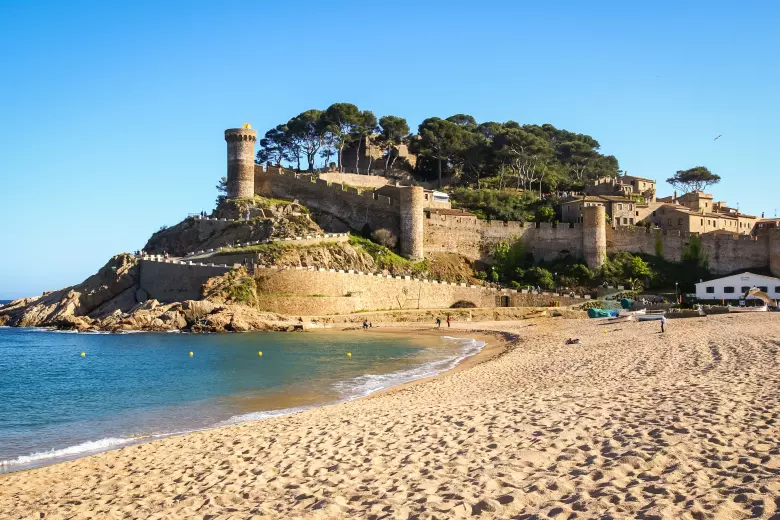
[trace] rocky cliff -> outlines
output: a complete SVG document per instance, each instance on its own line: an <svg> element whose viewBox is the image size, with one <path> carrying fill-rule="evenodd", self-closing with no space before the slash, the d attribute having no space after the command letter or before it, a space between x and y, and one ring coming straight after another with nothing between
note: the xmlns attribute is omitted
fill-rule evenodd
<svg viewBox="0 0 780 520"><path fill-rule="evenodd" d="M131 330L160 331L186 330L197 332L241 331L252 330L293 330L300 326L297 322L278 315L261 312L241 304L240 298L230 298L232 282L224 283L221 291L213 290L214 300L186 301L163 305L155 300L147 300L146 295L138 287L138 277L139 269L136 261L131 255L122 254L114 257L97 273L80 284L57 291L48 292L41 296L16 300L0 308L0 325L13 326L40 326L82 331L103 330L118 332Z"/></svg>
<svg viewBox="0 0 780 520"><path fill-rule="evenodd" d="M253 199L245 199L223 202L208 219L188 218L176 225L154 233L143 249L150 254L162 254L166 252L172 256L182 256L189 252L227 246L236 243L243 243L270 239L323 234L322 230L310 217L305 208L295 203L271 200L260 197ZM228 220L211 220L224 218ZM247 212L250 218L246 219Z"/></svg>

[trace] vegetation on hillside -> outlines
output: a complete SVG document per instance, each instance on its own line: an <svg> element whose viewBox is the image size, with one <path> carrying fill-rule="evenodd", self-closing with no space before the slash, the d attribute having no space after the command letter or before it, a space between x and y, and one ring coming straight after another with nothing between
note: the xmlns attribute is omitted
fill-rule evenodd
<svg viewBox="0 0 780 520"><path fill-rule="evenodd" d="M450 179L450 184L500 189L513 188L541 192L580 187L590 178L618 175L619 167L616 157L600 153L600 143L591 136L557 128L552 125L521 124L514 121L478 123L472 115L458 114L446 118L432 117L425 119L418 127L416 134L411 134L405 118L389 115L378 119L370 110L362 110L350 103L336 103L324 110L309 109L267 131L261 140L256 159L258 163L284 164L303 170L304 163L309 171L315 169L319 157L326 166L335 158L340 169L356 169L358 165L343 164L342 155L345 148L352 146L359 149L367 135L383 149L383 159L377 170L390 168L395 158L392 148L403 143L409 145L411 151L419 156L413 172L420 180Z"/></svg>
<svg viewBox="0 0 780 520"><path fill-rule="evenodd" d="M536 194L527 191L508 189L501 190L487 189L476 190L463 187L459 187L450 191L454 208L463 209L475 214L479 218L487 220L556 222L556 211L554 205L554 200L540 200Z"/></svg>
<svg viewBox="0 0 780 520"><path fill-rule="evenodd" d="M496 264L480 276L514 287L538 286L543 289L553 289L557 287L591 288L605 282L610 285L625 285L636 291L646 289L667 290L677 288L682 292L692 292L699 280L711 277L706 256L702 251L700 242L695 236L684 253L683 258L680 262L672 262L657 256L645 254L634 254L623 251L609 255L601 269L595 272L589 269L580 259L567 254L553 261L535 263L532 255L527 252L521 240L511 244L507 241L499 242L492 251Z"/></svg>

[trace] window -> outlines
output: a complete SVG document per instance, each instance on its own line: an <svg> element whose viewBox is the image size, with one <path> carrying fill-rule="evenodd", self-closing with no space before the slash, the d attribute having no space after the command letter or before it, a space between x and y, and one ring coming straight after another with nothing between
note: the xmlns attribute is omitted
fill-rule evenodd
<svg viewBox="0 0 780 520"><path fill-rule="evenodd" d="M749 286L742 286L741 289L741 293L743 294L748 292L750 288Z"/></svg>
<svg viewBox="0 0 780 520"><path fill-rule="evenodd" d="M709 286L707 287L706 288L706 293L710 294L714 294L716 288Z"/></svg>
<svg viewBox="0 0 780 520"><path fill-rule="evenodd" d="M636 216L639 216L639 212L637 211L635 212Z"/></svg>
<svg viewBox="0 0 780 520"><path fill-rule="evenodd" d="M632 218L629 219L629 224L632 225L634 225L634 219Z"/></svg>
<svg viewBox="0 0 780 520"><path fill-rule="evenodd" d="M678 225L682 226L683 222L683 220L684 219L680 218L678 220Z"/></svg>
<svg viewBox="0 0 780 520"><path fill-rule="evenodd" d="M733 287L724 287L724 293L728 293L731 294L735 292L735 288Z"/></svg>
<svg viewBox="0 0 780 520"><path fill-rule="evenodd" d="M776 286L775 289L775 293L780 294L780 286Z"/></svg>
<svg viewBox="0 0 780 520"><path fill-rule="evenodd" d="M622 210L623 208L623 204L619 203L618 206L618 210Z"/></svg>
<svg viewBox="0 0 780 520"><path fill-rule="evenodd" d="M623 224L626 225L628 224L628 219L624 217L623 218Z"/></svg>
<svg viewBox="0 0 780 520"><path fill-rule="evenodd" d="M704 219L701 219L701 224L703 227L704 223Z"/></svg>
<svg viewBox="0 0 780 520"><path fill-rule="evenodd" d="M628 209L631 210L633 210L633 204L631 203L628 204Z"/></svg>
<svg viewBox="0 0 780 520"><path fill-rule="evenodd" d="M768 287L764 286L759 286L758 289L763 292L768 292Z"/></svg>

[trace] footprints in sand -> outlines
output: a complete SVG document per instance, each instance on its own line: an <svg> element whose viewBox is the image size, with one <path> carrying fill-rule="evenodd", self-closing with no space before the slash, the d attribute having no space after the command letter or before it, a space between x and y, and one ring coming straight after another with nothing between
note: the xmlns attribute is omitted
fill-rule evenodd
<svg viewBox="0 0 780 520"><path fill-rule="evenodd" d="M452 518L571 519L608 518L703 519L780 518L780 344L772 338L780 337L780 319L758 324L755 317L741 316L737 319L677 320L661 345L644 324L630 324L607 336L583 333L581 322L559 322L556 329L523 329L523 342L496 361L399 392L279 418L177 437L24 473L0 476L0 509L6 517L65 518L193 518L197 519L294 518L448 519ZM584 338L577 348L560 347L566 336Z"/></svg>

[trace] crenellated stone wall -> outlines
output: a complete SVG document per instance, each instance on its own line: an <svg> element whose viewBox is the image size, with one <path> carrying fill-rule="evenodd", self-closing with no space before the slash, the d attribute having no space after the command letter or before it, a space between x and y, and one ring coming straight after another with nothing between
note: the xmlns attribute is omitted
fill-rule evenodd
<svg viewBox="0 0 780 520"><path fill-rule="evenodd" d="M770 265L770 240L768 236L720 235L699 235L703 252L707 255L710 268L718 275L739 271L766 267ZM620 228L607 228L607 248L609 252L624 251L635 253L658 254L669 261L680 261L691 240L691 234L677 231L648 230L644 228Z"/></svg>
<svg viewBox="0 0 780 520"><path fill-rule="evenodd" d="M341 184L313 179L311 175L289 173L277 168L270 168L266 172L262 166L255 165L255 193L262 196L296 200L308 207L333 215L353 229L360 230L367 225L373 230L383 228L388 229L400 236L400 201L376 194L369 190L363 191Z"/></svg>
<svg viewBox="0 0 780 520"><path fill-rule="evenodd" d="M770 265L770 270L773 276L780 277L780 229L772 229L769 234L769 243Z"/></svg>
<svg viewBox="0 0 780 520"><path fill-rule="evenodd" d="M424 224L424 251L429 252L457 252L470 258L486 261L491 260L491 252L496 244L505 240L513 241L521 239L526 248L538 259L551 260L562 254L569 254L582 257L582 228L580 224L563 224L486 221L467 216L431 214L426 217Z"/></svg>
<svg viewBox="0 0 780 520"><path fill-rule="evenodd" d="M536 294L509 289L497 290L481 286L416 279L408 276L394 276L360 272L297 268L291 269L280 269L273 267L261 267L254 269L261 305L264 310L286 314L328 314L397 309L439 309L448 308L458 301L469 302L480 308L488 308L506 306L522 307L527 306L548 306L551 301L558 301L561 306L583 302L582 298L573 298L546 293Z"/></svg>
<svg viewBox="0 0 780 520"><path fill-rule="evenodd" d="M144 259L140 261L140 288L147 292L149 297L165 303L188 300L199 300L202 295L201 291L204 283L210 278L223 275L234 267L226 264L211 264L192 262L165 260L159 257Z"/></svg>

